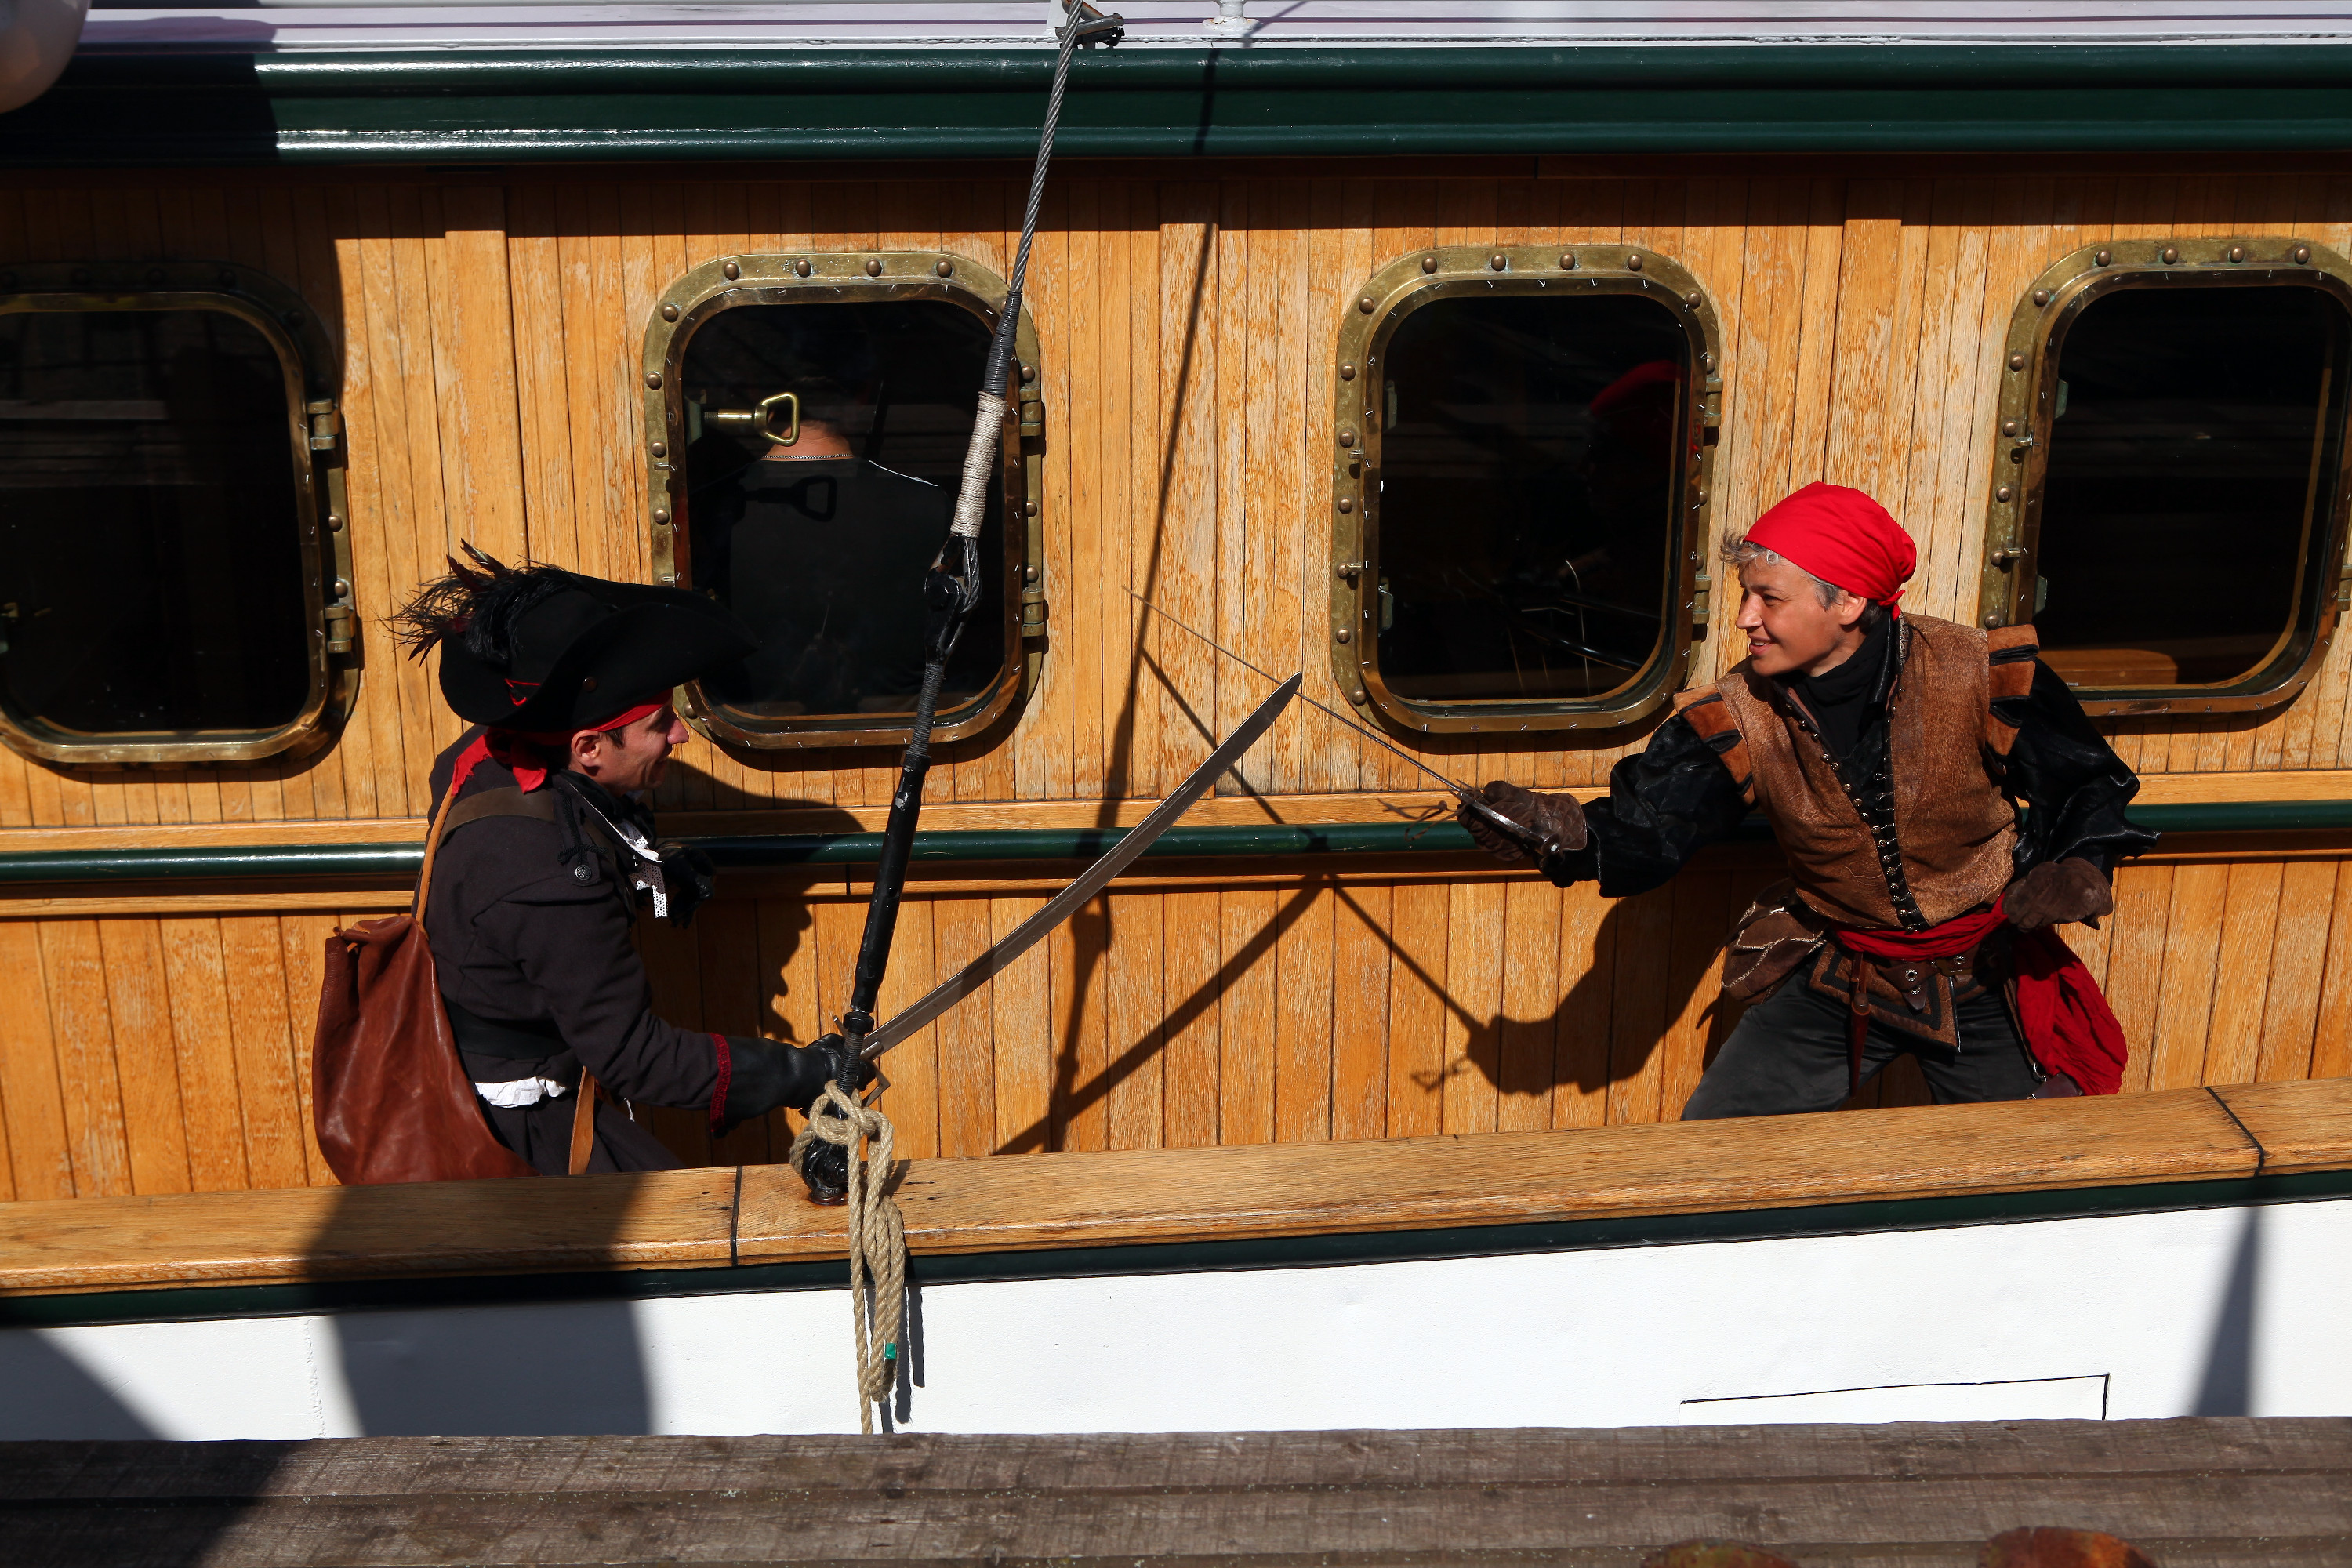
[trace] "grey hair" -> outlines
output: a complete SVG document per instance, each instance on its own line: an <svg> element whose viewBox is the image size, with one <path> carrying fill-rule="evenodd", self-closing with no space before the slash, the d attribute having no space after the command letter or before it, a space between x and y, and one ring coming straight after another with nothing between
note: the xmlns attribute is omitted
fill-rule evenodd
<svg viewBox="0 0 2352 1568"><path fill-rule="evenodd" d="M1850 592L1817 576L1769 549L1751 543L1744 533L1727 540L1720 549L1720 557L1737 572L1750 563L1786 564L1806 576L1813 584L1820 604L1825 608L1834 608L1841 597ZM1864 600L1867 606L1859 623L1866 630L1874 628L1885 616L1885 607L1874 601Z"/></svg>

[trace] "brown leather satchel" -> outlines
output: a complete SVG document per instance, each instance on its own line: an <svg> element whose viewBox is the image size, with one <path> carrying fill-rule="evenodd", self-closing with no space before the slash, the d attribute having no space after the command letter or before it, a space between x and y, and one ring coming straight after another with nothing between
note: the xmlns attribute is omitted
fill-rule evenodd
<svg viewBox="0 0 2352 1568"><path fill-rule="evenodd" d="M500 1144L488 1124L456 1047L422 921L435 857L451 812L446 797L428 834L422 872L410 915L371 919L336 931L326 942L313 1058L315 1129L319 1143L335 1177L347 1185L534 1175L532 1167ZM593 1100L593 1091L583 1083L583 1102Z"/></svg>

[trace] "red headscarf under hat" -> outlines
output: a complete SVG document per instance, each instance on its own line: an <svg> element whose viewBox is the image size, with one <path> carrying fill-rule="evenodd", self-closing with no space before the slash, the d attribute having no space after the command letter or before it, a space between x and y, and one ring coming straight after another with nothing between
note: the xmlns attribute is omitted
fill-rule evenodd
<svg viewBox="0 0 2352 1568"><path fill-rule="evenodd" d="M1891 614L1900 615L1897 600L1916 565L1916 549L1912 538L1881 505L1859 489L1818 482L1807 485L1768 510L1746 533L1748 542L1770 551L1822 581L1887 606Z"/></svg>
<svg viewBox="0 0 2352 1568"><path fill-rule="evenodd" d="M667 698L633 707L605 721L579 731L540 732L488 728L455 761L448 795L454 799L476 766L484 760L495 760L509 768L525 793L541 788L549 773L565 765L561 755L574 733L614 731L663 710L667 704Z"/></svg>

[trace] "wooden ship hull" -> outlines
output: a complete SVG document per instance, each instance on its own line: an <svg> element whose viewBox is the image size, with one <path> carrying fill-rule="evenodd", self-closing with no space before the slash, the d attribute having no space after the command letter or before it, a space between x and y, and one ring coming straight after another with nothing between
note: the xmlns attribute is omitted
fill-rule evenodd
<svg viewBox="0 0 2352 1568"><path fill-rule="evenodd" d="M1920 541L1910 609L1969 624L2032 616L2007 551L2041 525L2010 494L2038 305L2105 265L2333 277L2352 264L2352 20L2315 4L2296 31L2052 13L2031 24L1823 7L1727 32L1693 11L1421 21L1365 5L1261 19L1130 8L1129 45L1080 61L1031 268L1010 558L1026 564L992 707L943 748L883 1002L886 1017L1000 937L1181 779L1267 689L1135 596L1374 725L1448 776L1597 794L1677 688L1707 683L1738 657L1711 552L1791 488L1825 479L1877 495ZM249 758L87 747L11 719L0 789L0 1363L57 1397L11 1408L5 1435L311 1436L398 1430L828 1430L850 1415L846 1355L837 1225L792 1197L785 1113L714 1141L698 1112L644 1110L687 1172L426 1192L336 1190L309 1128L320 951L337 924L406 907L429 810L427 767L459 727L381 618L458 542L625 579L691 580L674 469L648 449L665 417L666 310L812 275L1003 298L1050 55L1034 16L940 6L95 11L60 81L0 120L0 295L83 301L226 279L308 356L317 701L304 733ZM2090 1106L1936 1108L1906 1058L1838 1117L1723 1131L1674 1123L1738 1011L1716 990L1723 936L1780 859L1764 832L1714 848L1662 890L1612 901L1481 858L1422 773L1300 708L1108 895L889 1059L929 1348L906 1421L943 1430L1674 1423L1769 1395L1822 1415L2346 1414L2352 1368L2315 1315L2342 1291L2352 1038L2352 648L2335 637L2345 558L2332 469L2273 677L2094 703L2163 842L2118 873L2113 920L2070 932L2132 1042L2123 1096ZM1348 466L1354 357L1427 261L1432 278L1655 280L1692 342L1687 535L1642 706L1423 725L1349 637L1373 498ZM842 1011L897 752L816 734L746 745L707 721L658 798L665 833L706 843L725 875L691 929L641 929L661 1015L707 1029L809 1040ZM483 1377L514 1337L614 1349L636 1382L581 1379L525 1415L487 1414ZM707 1377L719 1342L763 1345L773 1376Z"/></svg>

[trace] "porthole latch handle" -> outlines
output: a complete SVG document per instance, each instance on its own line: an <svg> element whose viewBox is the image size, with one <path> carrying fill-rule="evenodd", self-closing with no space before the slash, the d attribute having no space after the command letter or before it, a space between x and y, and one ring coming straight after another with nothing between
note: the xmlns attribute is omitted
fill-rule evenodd
<svg viewBox="0 0 2352 1568"><path fill-rule="evenodd" d="M331 400L314 400L306 404L305 408L309 422L309 447L313 451L332 451L337 446L342 428L341 416Z"/></svg>
<svg viewBox="0 0 2352 1568"><path fill-rule="evenodd" d="M2024 546L2002 546L1991 552L1989 557L1991 563L1997 567L2006 568L2026 558L2030 552Z"/></svg>

